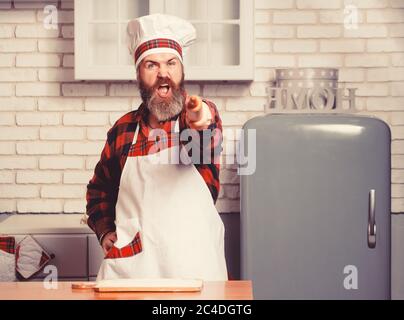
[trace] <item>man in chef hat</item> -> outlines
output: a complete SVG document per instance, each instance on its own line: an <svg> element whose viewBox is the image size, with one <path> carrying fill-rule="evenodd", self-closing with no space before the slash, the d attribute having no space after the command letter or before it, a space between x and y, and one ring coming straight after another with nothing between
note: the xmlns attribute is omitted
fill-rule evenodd
<svg viewBox="0 0 404 320"><path fill-rule="evenodd" d="M196 96L188 96L184 86L184 54L196 38L195 28L189 22L174 16L155 14L138 18L128 23L129 48L134 60L138 85L143 102L137 110L129 112L119 119L109 131L107 140L94 174L87 187L87 206L88 224L95 232L104 251L105 256L96 280L126 278L181 278L211 280L228 280L224 249L224 225L215 207L219 189L219 163L217 150L221 150L221 121L216 107L213 102ZM164 158L168 154L177 154L182 159L190 156L185 142L178 143L178 135L185 130L194 131L193 148L197 145L205 161L209 154L207 162L191 161L187 162L157 163L153 161L158 156ZM207 145L203 140L207 131L211 134ZM153 135L156 130L164 135Z"/></svg>

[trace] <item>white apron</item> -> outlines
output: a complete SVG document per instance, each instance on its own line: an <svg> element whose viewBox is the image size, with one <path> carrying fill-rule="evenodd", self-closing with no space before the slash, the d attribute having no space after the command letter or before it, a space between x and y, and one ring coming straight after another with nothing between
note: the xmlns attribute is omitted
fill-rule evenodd
<svg viewBox="0 0 404 320"><path fill-rule="evenodd" d="M122 172L116 208L116 224L117 240L114 245L117 248L123 248L134 240L135 235L139 232L141 242L142 252L121 258L105 258L102 263L96 281L106 279L131 278L166 278L199 279L207 281L222 281L228 279L224 250L224 225L215 207L208 187L200 174L192 163L188 164L167 164L157 163L157 158L178 157L180 152L189 159L188 155L183 147L178 144L156 153L144 156L128 156ZM132 144L136 143L140 125L138 123ZM178 132L178 119L175 125L175 132Z"/></svg>

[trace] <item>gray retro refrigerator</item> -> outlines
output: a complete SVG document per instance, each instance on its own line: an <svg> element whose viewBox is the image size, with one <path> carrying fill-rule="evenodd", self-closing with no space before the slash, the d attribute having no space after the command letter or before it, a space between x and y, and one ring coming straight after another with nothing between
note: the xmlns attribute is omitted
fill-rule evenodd
<svg viewBox="0 0 404 320"><path fill-rule="evenodd" d="M248 140L248 134L255 131L256 137L256 160L254 173L240 175L241 201L240 229L241 233L241 278L252 280L254 299L390 299L390 129L383 121L371 117L337 114L272 114L251 119L243 126L244 146L243 151L250 163L253 155L250 150L253 142Z"/></svg>

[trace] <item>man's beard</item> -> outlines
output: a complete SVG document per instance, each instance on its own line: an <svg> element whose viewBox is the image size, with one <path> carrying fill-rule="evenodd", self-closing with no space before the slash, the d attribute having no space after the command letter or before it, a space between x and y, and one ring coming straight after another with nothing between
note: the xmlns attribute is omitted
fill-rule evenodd
<svg viewBox="0 0 404 320"><path fill-rule="evenodd" d="M164 122L178 115L182 111L185 100L184 73L180 82L177 86L170 78L159 78L153 86L149 87L138 77L139 81L139 88L142 100L144 104L152 115L154 115L159 122ZM167 98L162 98L157 94L157 90L161 84L165 84L169 84L171 92L171 96Z"/></svg>

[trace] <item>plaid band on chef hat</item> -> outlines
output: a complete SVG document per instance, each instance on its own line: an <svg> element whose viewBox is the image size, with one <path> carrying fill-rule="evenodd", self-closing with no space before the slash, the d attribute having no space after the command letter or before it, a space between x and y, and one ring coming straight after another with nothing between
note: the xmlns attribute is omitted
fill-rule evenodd
<svg viewBox="0 0 404 320"><path fill-rule="evenodd" d="M142 60L148 55L155 53L174 53L183 63L183 55L190 45L196 41L196 31L191 23L175 16L160 14L151 14L153 15L143 16L130 21L128 24L127 29L130 53L134 58L136 69Z"/></svg>

